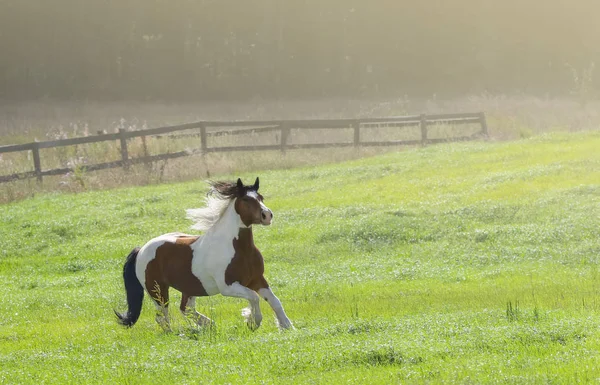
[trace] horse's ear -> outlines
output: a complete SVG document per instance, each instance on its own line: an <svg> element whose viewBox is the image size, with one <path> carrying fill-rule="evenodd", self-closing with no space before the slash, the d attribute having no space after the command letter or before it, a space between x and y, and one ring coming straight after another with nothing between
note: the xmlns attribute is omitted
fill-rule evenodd
<svg viewBox="0 0 600 385"><path fill-rule="evenodd" d="M237 188L241 190L243 188L243 184L241 178L238 178L237 183Z"/></svg>
<svg viewBox="0 0 600 385"><path fill-rule="evenodd" d="M254 184L253 189L256 191L258 191L259 187L259 178L257 177Z"/></svg>

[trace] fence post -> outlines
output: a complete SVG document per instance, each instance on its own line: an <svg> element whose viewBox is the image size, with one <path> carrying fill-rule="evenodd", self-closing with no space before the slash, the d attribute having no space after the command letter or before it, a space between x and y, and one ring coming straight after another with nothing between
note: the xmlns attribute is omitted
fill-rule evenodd
<svg viewBox="0 0 600 385"><path fill-rule="evenodd" d="M34 142L31 149L33 157L34 167L35 172L37 180L40 184L43 180L43 179L41 167L41 163L39 149L39 144L38 142Z"/></svg>
<svg viewBox="0 0 600 385"><path fill-rule="evenodd" d="M486 137L488 137L488 129L485 114L484 112L480 112L480 116L479 118L481 125L482 130L482 134Z"/></svg>
<svg viewBox="0 0 600 385"><path fill-rule="evenodd" d="M427 122L426 115L421 113L420 118L421 140L423 146L424 145L427 143Z"/></svg>
<svg viewBox="0 0 600 385"><path fill-rule="evenodd" d="M290 127L286 124L281 123L280 127L281 131L281 142L280 144L281 148L281 152L285 154L286 150L288 135L289 137Z"/></svg>
<svg viewBox="0 0 600 385"><path fill-rule="evenodd" d="M142 143L143 147L144 155L144 162L145 166L149 172L152 168L152 163L149 161L148 160L149 153L148 152L147 141L146 136L141 136Z"/></svg>
<svg viewBox="0 0 600 385"><path fill-rule="evenodd" d="M207 149L208 148L207 143L207 139L206 126L203 124L201 124L200 127L201 147L201 152L202 156L206 155Z"/></svg>
<svg viewBox="0 0 600 385"><path fill-rule="evenodd" d="M119 136L121 148L122 165L124 170L129 170L129 161L128 156L127 139L125 135L126 131L125 129L119 128L118 133L119 131Z"/></svg>
<svg viewBox="0 0 600 385"><path fill-rule="evenodd" d="M354 146L357 147L360 145L360 122L358 121L356 121L352 123L352 125L354 129Z"/></svg>

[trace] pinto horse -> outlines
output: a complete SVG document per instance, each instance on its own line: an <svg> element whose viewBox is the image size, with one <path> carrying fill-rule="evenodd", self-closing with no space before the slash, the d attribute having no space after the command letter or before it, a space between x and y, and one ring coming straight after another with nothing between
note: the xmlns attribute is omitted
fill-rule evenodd
<svg viewBox="0 0 600 385"><path fill-rule="evenodd" d="M126 313L115 312L121 324L129 327L135 324L140 315L145 290L153 300L157 310L156 321L166 330L170 330L168 312L169 288L173 287L182 293L180 309L184 315L192 317L198 325L210 325L213 321L195 311L195 297L219 294L247 299L250 306L242 311L249 328L253 330L260 326L262 318L259 302L261 296L269 303L276 315L278 326L283 329L293 328L279 300L273 293L263 275L264 271L263 256L254 244L252 225L270 225L274 214L263 202L263 198L258 192L260 179L256 178L254 185L245 186L239 178L236 183L220 182L210 182L211 188L207 195L206 208L187 210L187 217L195 221L194 229L206 232L202 236L179 233L165 234L151 240L140 248L136 248L127 256L123 272L128 308Z"/></svg>

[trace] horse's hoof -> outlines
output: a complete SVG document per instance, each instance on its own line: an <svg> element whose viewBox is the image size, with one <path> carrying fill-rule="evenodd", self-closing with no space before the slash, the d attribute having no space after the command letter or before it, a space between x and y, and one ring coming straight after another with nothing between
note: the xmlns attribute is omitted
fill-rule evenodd
<svg viewBox="0 0 600 385"><path fill-rule="evenodd" d="M248 328L252 331L253 331L257 330L260 326L260 323L258 323L252 320L246 320L246 324Z"/></svg>
<svg viewBox="0 0 600 385"><path fill-rule="evenodd" d="M215 322L209 318L205 316L201 316L196 322L196 324L200 327L210 327L215 326Z"/></svg>
<svg viewBox="0 0 600 385"><path fill-rule="evenodd" d="M287 320L280 322L281 321L277 320L277 325L280 330L295 330L295 328L289 319L285 319Z"/></svg>

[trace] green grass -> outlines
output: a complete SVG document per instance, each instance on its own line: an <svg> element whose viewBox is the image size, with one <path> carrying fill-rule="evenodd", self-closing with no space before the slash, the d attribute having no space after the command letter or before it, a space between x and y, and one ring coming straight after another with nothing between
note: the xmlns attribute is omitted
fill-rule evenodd
<svg viewBox="0 0 600 385"><path fill-rule="evenodd" d="M126 308L120 268L128 251L156 235L173 231L188 231L183 209L200 206L206 186L201 181L76 194L47 194L0 207L0 281L3 289L0 304L0 383L71 383L75 384L220 383L597 383L600 379L600 150L600 132L543 135L515 142L448 144L398 152L340 164L259 173L267 205L276 213L273 227L255 229L255 240L266 259L266 275L298 330L283 333L276 330L271 310L262 302L265 319L259 331L248 332L239 313L245 302L219 296L197 300L197 309L217 321L214 329L195 329L172 308L174 333L166 334L155 324L153 307L147 299L140 320L131 330L117 326L112 310Z"/></svg>

